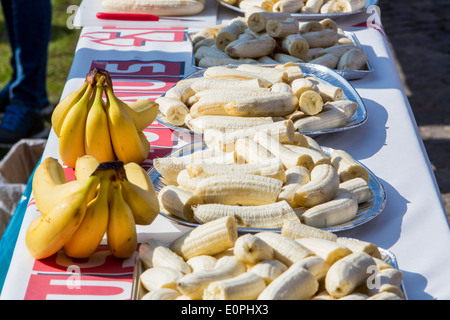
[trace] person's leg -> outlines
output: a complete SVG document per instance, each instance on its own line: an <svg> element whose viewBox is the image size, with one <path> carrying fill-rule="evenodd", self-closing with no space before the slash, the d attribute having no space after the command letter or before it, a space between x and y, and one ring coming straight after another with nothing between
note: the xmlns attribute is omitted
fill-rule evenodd
<svg viewBox="0 0 450 320"><path fill-rule="evenodd" d="M8 38L12 52L16 51L15 50L15 45L13 32L12 19L12 15L11 0L1 0L2 7L5 23ZM10 64L12 71L11 77L9 82L0 90L0 113L4 112L7 105L9 104L10 88L11 83L16 79L16 68L14 54L11 54Z"/></svg>
<svg viewBox="0 0 450 320"><path fill-rule="evenodd" d="M10 33L12 37L11 42L16 70L16 77L9 85L9 103L6 107L4 117L0 126L0 144L12 144L23 138L28 137L43 129L40 111L46 99L46 79L48 46L51 27L51 0L2 0L2 4L11 8L10 25L12 29Z"/></svg>

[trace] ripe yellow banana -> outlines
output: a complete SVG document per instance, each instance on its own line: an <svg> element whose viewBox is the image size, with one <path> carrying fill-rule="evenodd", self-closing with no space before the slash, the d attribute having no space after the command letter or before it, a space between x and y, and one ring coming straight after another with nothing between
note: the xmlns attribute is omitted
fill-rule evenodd
<svg viewBox="0 0 450 320"><path fill-rule="evenodd" d="M75 232L65 244L64 249L65 254L73 258L88 258L97 248L100 244L107 230L109 215L109 199L111 180L116 179L116 172L114 169L100 170L95 171L94 175L100 178L100 182L96 197L88 203L86 213L81 223Z"/></svg>
<svg viewBox="0 0 450 320"><path fill-rule="evenodd" d="M134 123L135 123L136 129L139 132L143 130L149 126L156 118L158 114L159 109L159 105L155 102L151 100L147 100L139 100L135 102L128 104L131 109L126 109L132 118Z"/></svg>
<svg viewBox="0 0 450 320"><path fill-rule="evenodd" d="M139 225L147 225L153 222L159 213L160 209L158 198L152 182L146 171L139 165L133 162L130 162L124 165L125 176L119 175L120 182L121 184L123 197L131 211L134 219L134 222Z"/></svg>
<svg viewBox="0 0 450 320"><path fill-rule="evenodd" d="M116 98L112 89L113 88L107 86L106 88L107 99L108 97L107 106L107 111L108 121L112 143L117 159L126 163L131 162L140 163L147 158L149 152L150 144L145 138L142 132L138 132L131 117L128 114L120 105L119 99Z"/></svg>
<svg viewBox="0 0 450 320"><path fill-rule="evenodd" d="M74 172L76 180L80 181L85 179L89 177L96 170L100 163L96 158L90 155L86 155L79 157L76 161L75 168Z"/></svg>
<svg viewBox="0 0 450 320"><path fill-rule="evenodd" d="M103 86L104 78L102 75L96 84L96 91L93 103L88 112L86 120L85 135L85 154L91 155L96 158L99 162L114 161L116 158L111 140L107 116L105 110L105 104L103 100Z"/></svg>
<svg viewBox="0 0 450 320"><path fill-rule="evenodd" d="M99 183L99 178L92 176L81 185L78 190L65 198L50 212L44 216L40 216L33 221L27 229L25 238L26 246L32 257L36 259L43 259L51 256L60 250L77 229L84 217L87 209L88 196L92 191L96 189Z"/></svg>
<svg viewBox="0 0 450 320"><path fill-rule="evenodd" d="M112 182L112 195L109 208L109 219L107 229L107 243L110 250L113 255L118 258L129 258L134 254L137 248L137 238L136 227L132 212L123 197L119 181Z"/></svg>
<svg viewBox="0 0 450 320"><path fill-rule="evenodd" d="M85 149L85 134L86 120L90 103L92 103L91 96L93 90L93 86L89 85L83 96L68 112L61 127L59 141L59 151L60 157L63 163L73 168L75 167L75 163L77 158L86 154Z"/></svg>

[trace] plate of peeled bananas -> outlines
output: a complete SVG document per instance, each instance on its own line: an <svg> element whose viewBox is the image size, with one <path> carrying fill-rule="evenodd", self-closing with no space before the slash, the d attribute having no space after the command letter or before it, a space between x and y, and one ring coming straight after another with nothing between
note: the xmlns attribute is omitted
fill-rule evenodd
<svg viewBox="0 0 450 320"><path fill-rule="evenodd" d="M367 119L367 111L363 101L352 85L341 76L329 68L317 65L288 62L284 64L246 64L209 67L195 72L172 87L161 97L154 101L160 106L157 121L176 130L206 135L209 130L228 132L263 125L282 123L286 120L291 120L295 131L312 136L338 132L355 128L365 123Z"/></svg>
<svg viewBox="0 0 450 320"><path fill-rule="evenodd" d="M170 243L166 244L154 239L149 239L141 244L135 262L131 300L138 300L407 300L403 282L403 273L398 268L395 257L390 251L380 248L373 243L352 238L339 237L332 233L309 227L297 222L286 222L279 233L268 231L251 234L239 234L234 217L224 217L199 226L179 236Z"/></svg>
<svg viewBox="0 0 450 320"><path fill-rule="evenodd" d="M162 215L182 225L193 227L227 216L233 216L236 220L239 231L248 232L255 232L268 230L279 231L285 221L300 222L309 226L332 232L347 230L368 222L383 211L386 201L386 193L383 186L372 172L343 150L335 150L320 146L311 138L289 130L289 119L284 127L279 125L233 133L226 137L221 136L215 140L198 142L182 147L165 157L153 159L153 166L148 172L156 190Z"/></svg>
<svg viewBox="0 0 450 320"><path fill-rule="evenodd" d="M378 0L298 0L282 0L278 1L268 0L218 0L221 5L235 11L246 14L251 12L260 11L264 11L277 14L291 13L295 18L300 20L307 19L322 19L326 17L336 19L364 12L371 6L377 4Z"/></svg>
<svg viewBox="0 0 450 320"><path fill-rule="evenodd" d="M331 68L348 80L361 79L374 71L355 34L341 30L333 19L327 18L318 21L299 21L288 13L278 16L268 12L254 12L245 18L239 17L233 19L227 24L221 24L205 28L189 35L193 50L193 65L197 68L203 68L218 65L252 63L284 63L288 62L317 64Z"/></svg>

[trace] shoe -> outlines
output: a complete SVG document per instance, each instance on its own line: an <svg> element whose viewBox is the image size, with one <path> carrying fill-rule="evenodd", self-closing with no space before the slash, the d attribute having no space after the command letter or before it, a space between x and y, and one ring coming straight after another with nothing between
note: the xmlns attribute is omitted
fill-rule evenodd
<svg viewBox="0 0 450 320"><path fill-rule="evenodd" d="M20 140L26 138L43 138L49 135L48 134L49 130L45 128L42 118L31 108L12 106L6 107L4 116L0 125L0 148L8 148L12 146Z"/></svg>

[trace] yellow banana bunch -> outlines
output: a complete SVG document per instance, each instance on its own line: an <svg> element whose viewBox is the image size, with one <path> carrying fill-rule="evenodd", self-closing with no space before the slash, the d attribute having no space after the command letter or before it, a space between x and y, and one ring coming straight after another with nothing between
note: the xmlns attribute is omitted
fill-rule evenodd
<svg viewBox="0 0 450 320"><path fill-rule="evenodd" d="M73 168L75 167L77 158L84 155L92 155L101 162L120 160L125 163L132 162L140 163L146 159L150 148L150 144L142 131L155 120L160 106L151 100L141 100L128 105L115 96L111 79L107 71L96 68L90 71L81 87L68 95L58 104L52 116L52 126L59 139L59 151L61 159L65 164Z"/></svg>
<svg viewBox="0 0 450 320"><path fill-rule="evenodd" d="M37 167L33 181L33 193L35 201L41 215L30 224L26 236L26 244L32 256L37 259L42 259L50 256L60 250L64 251L67 256L74 258L88 258L98 247L106 236L107 243L112 254L118 258L128 258L135 252L137 243L136 232L136 224L151 224L160 211L157 195L152 183L145 170L136 163L125 164L120 161L100 162L92 156L86 155L78 158L76 162L75 175L76 180L67 181L61 164L55 158L46 158Z"/></svg>

